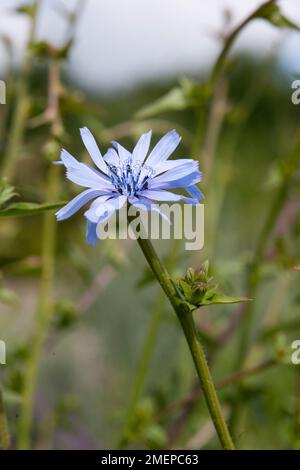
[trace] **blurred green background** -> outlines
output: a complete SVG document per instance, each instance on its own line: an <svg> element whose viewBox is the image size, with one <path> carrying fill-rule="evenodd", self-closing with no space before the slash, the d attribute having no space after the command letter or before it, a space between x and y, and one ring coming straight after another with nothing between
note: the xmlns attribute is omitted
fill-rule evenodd
<svg viewBox="0 0 300 470"><path fill-rule="evenodd" d="M197 267L209 257L212 274L223 292L231 295L249 295L253 298L250 323L246 324L242 305L216 306L200 309L195 315L216 382L232 378L220 391L220 398L238 447L242 449L300 449L300 366L291 364L292 342L300 338L300 323L299 253L300 218L299 213L299 107L291 103L291 78L279 62L277 48L260 58L241 52L232 57L211 89L207 71L182 80L177 78L135 86L131 90L109 93L81 90L64 71L64 64L73 46L69 41L60 48L34 41L28 47L21 69L12 69L3 78L7 83L6 105L0 105L0 116L2 185L13 185L16 194L0 207L4 211L0 220L0 337L7 345L7 364L0 366L1 383L13 449L20 446L24 393L33 348L37 347L38 358L30 430L30 448L87 449L115 448L125 431L125 446L135 448L219 448L202 395L187 404L184 399L197 392L194 369L176 318L151 277L137 246L131 241L106 240L92 247L85 244L85 223L81 213L64 222L56 225L53 210L29 215L28 207L18 216L4 216L6 207L22 201L39 204L66 201L78 193L78 188L65 180L62 169L49 170L62 145L80 160L87 160L78 130L82 125L91 128L103 152L113 138L131 150L140 133L152 127L155 141L169 129L176 128L184 138L175 156L198 158L204 172L202 188L205 194L205 249L195 253L184 251L184 242L155 242L158 251L169 263L173 277L181 277L189 266ZM124 429L135 380L151 325L155 332L149 360L128 429ZM49 73L60 71L57 110L64 126L49 114ZM239 364L242 332L247 332L247 354ZM45 249L46 225L56 240L55 247ZM28 23L33 22L37 11L24 8L15 15L27 15ZM257 246L267 226L267 235L261 256L256 260ZM45 277L45 261L55 265L53 280ZM49 195L49 175L57 172L55 190ZM70 17L70 23L76 31L76 19ZM7 158L15 159L13 166L7 166ZM231 375L246 370L245 377ZM251 272L258 278L252 287ZM47 304L41 302L41 288ZM221 335L229 331L226 342Z"/></svg>

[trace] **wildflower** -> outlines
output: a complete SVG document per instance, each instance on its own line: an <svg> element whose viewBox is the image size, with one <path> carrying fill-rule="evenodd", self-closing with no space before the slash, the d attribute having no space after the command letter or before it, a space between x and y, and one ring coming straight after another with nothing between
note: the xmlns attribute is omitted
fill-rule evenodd
<svg viewBox="0 0 300 470"><path fill-rule="evenodd" d="M123 207L126 202L134 206L147 210L160 210L153 201L177 201L182 200L187 203L197 204L203 195L196 185L201 181L201 173L198 168L198 162L190 159L167 160L182 139L175 130L168 132L155 146L147 158L152 130L142 135L131 153L117 142L112 142L113 148L109 148L106 154L102 156L94 137L88 129L85 127L80 130L83 142L97 169L87 164L79 162L63 148L60 161L56 163L65 165L67 178L74 183L87 188L56 213L56 217L60 221L70 217L90 201L94 200L89 208L84 214L87 220L87 242L94 245L97 240L97 225L106 222L113 213ZM168 190L183 188L190 197L174 193Z"/></svg>

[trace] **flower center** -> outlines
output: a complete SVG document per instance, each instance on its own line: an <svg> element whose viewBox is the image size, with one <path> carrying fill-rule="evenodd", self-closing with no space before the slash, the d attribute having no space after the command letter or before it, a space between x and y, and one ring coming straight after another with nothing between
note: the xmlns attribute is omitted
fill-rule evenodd
<svg viewBox="0 0 300 470"><path fill-rule="evenodd" d="M130 160L126 160L121 164L117 166L112 164L108 164L110 171L109 175L112 183L120 194L128 196L134 196L137 192L148 188L148 179L153 177L155 173L153 169L147 165L143 165L138 161L133 164Z"/></svg>

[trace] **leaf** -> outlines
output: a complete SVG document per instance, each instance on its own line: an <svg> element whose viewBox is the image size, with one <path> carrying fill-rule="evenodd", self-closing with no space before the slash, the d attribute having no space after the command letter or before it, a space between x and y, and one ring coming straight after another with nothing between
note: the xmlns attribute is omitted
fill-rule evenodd
<svg viewBox="0 0 300 470"><path fill-rule="evenodd" d="M283 15L279 6L273 3L264 5L260 8L255 16L257 18L265 19L275 26L281 28L288 28L300 31L300 26L293 22Z"/></svg>
<svg viewBox="0 0 300 470"><path fill-rule="evenodd" d="M185 298L187 300L192 303L193 291L193 289L190 284L181 279L180 281L179 279L179 287Z"/></svg>
<svg viewBox="0 0 300 470"><path fill-rule="evenodd" d="M49 204L41 204L26 202L21 202L12 204L5 208L0 210L0 217L21 216L26 216L33 215L47 211L57 210L67 203L65 202L60 202Z"/></svg>
<svg viewBox="0 0 300 470"><path fill-rule="evenodd" d="M13 186L12 186L4 180L1 179L0 182L0 207L2 206L11 199L17 194L15 191Z"/></svg>
<svg viewBox="0 0 300 470"><path fill-rule="evenodd" d="M214 294L209 298L205 299L205 297L201 302L201 306L205 305L220 304L231 304L245 302L251 301L252 300L246 297L239 297L227 296L222 294L218 294Z"/></svg>
<svg viewBox="0 0 300 470"><path fill-rule="evenodd" d="M179 80L179 86L177 86L172 89L163 96L152 103L147 105L137 112L135 117L140 118L145 118L152 117L164 112L173 111L179 111L184 110L190 107L196 107L206 102L208 90L205 84L198 84L187 78L184 77Z"/></svg>
<svg viewBox="0 0 300 470"><path fill-rule="evenodd" d="M174 111L183 110L187 108L188 104L185 96L182 89L178 87L172 89L166 94L162 97L150 104L144 107L136 113L136 117L141 119L152 117L164 112L170 111Z"/></svg>

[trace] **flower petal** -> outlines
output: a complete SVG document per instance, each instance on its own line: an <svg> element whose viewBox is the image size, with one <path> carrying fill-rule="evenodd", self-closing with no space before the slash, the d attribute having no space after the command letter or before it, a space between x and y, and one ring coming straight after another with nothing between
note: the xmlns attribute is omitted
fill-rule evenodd
<svg viewBox="0 0 300 470"><path fill-rule="evenodd" d="M158 191L148 190L143 190L145 191L141 191L140 195L148 198L152 200L161 201L179 201L181 200L187 203L189 203L195 205L198 203L198 199L194 198L189 198L183 195L174 194L174 193L168 191L162 190Z"/></svg>
<svg viewBox="0 0 300 470"><path fill-rule="evenodd" d="M181 138L174 129L173 131L168 132L165 136L161 138L152 151L149 156L146 162L148 166L154 167L168 159L169 156L171 155L178 145L181 139Z"/></svg>
<svg viewBox="0 0 300 470"><path fill-rule="evenodd" d="M77 168L80 163L80 162L73 157L69 152L64 149L62 149L60 155L62 162L65 166L66 167L70 167Z"/></svg>
<svg viewBox="0 0 300 470"><path fill-rule="evenodd" d="M84 163L82 163L77 160L68 152L64 149L62 149L61 154L61 160L67 170L67 178L76 184L86 187L92 187L96 189L107 189L113 190L114 188L110 181L110 179L95 169Z"/></svg>
<svg viewBox="0 0 300 470"><path fill-rule="evenodd" d="M134 163L138 162L142 163L145 159L149 149L152 133L152 129L148 132L143 134L140 138L135 146L133 151L132 154L132 162Z"/></svg>
<svg viewBox="0 0 300 470"><path fill-rule="evenodd" d="M140 196L132 196L128 198L129 201L133 206L143 210L150 211L154 211L159 213L164 220L165 220L170 224L172 223L171 222L169 218L159 209L159 207L150 200L144 197L139 195Z"/></svg>
<svg viewBox="0 0 300 470"><path fill-rule="evenodd" d="M155 175L159 175L159 174L164 172L170 170L174 169L182 165L183 165L187 164L192 166L194 162L194 160L190 159L179 159L175 160L170 160L163 162L159 164L155 167Z"/></svg>
<svg viewBox="0 0 300 470"><path fill-rule="evenodd" d="M67 219L77 212L79 210L88 202L92 199L97 197L101 195L102 193L100 190L88 189L79 194L57 212L56 213L57 220L60 221Z"/></svg>
<svg viewBox="0 0 300 470"><path fill-rule="evenodd" d="M194 185L192 185L190 186L185 188L188 193L194 198L195 198L199 199L197 200L204 199L204 195L198 187Z"/></svg>
<svg viewBox="0 0 300 470"><path fill-rule="evenodd" d="M165 172L165 173L159 176L154 177L148 181L148 188L151 189L167 189L179 187L183 187L190 186L197 183L201 180L201 173L198 169L198 162L191 160L186 163L178 166Z"/></svg>
<svg viewBox="0 0 300 470"><path fill-rule="evenodd" d="M85 215L87 219L94 223L104 222L106 220L117 210L121 209L125 203L128 197L120 195L120 196L115 197L108 200L103 198L103 196L101 196L94 201L89 210L85 212L84 216Z"/></svg>
<svg viewBox="0 0 300 470"><path fill-rule="evenodd" d="M200 182L201 180L201 176L200 172L197 171L176 180L163 182L158 182L154 180L150 180L148 186L149 189L171 189L182 188L187 189L187 188Z"/></svg>
<svg viewBox="0 0 300 470"><path fill-rule="evenodd" d="M130 152L117 142L116 141L112 141L112 144L118 152L121 161L131 160L132 156Z"/></svg>
<svg viewBox="0 0 300 470"><path fill-rule="evenodd" d="M76 167L67 167L67 171L66 174L68 179L78 185L91 188L103 190L113 191L114 187L108 178L106 178L94 169L88 167L87 165L81 163Z"/></svg>
<svg viewBox="0 0 300 470"><path fill-rule="evenodd" d="M144 190L139 193L142 197L146 197L149 199L159 201L179 201L181 200L181 196L168 191L160 190Z"/></svg>
<svg viewBox="0 0 300 470"><path fill-rule="evenodd" d="M93 223L88 220L87 219L86 232L86 237L87 243L91 245L95 245L98 239L96 231L97 227L97 223Z"/></svg>
<svg viewBox="0 0 300 470"><path fill-rule="evenodd" d="M118 166L120 162L120 160L118 154L115 149L109 148L107 152L103 157L106 162L110 165Z"/></svg>
<svg viewBox="0 0 300 470"><path fill-rule="evenodd" d="M107 168L100 151L98 146L94 137L87 127L85 127L80 129L81 136L84 144L91 157L95 164L100 170L106 174L107 174Z"/></svg>

